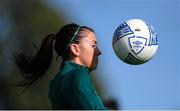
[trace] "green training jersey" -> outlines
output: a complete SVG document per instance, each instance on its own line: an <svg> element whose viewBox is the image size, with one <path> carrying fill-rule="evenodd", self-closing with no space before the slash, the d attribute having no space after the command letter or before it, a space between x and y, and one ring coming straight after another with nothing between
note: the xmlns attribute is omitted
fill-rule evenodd
<svg viewBox="0 0 180 111"><path fill-rule="evenodd" d="M83 66L69 61L64 61L66 62L63 62L59 72L58 73L51 82L50 84L49 91L49 98L51 102L53 110L54 109L86 109L90 110L99 109L106 109L103 104L100 98L97 94L95 89L94 88L91 80L89 76L89 69Z"/></svg>

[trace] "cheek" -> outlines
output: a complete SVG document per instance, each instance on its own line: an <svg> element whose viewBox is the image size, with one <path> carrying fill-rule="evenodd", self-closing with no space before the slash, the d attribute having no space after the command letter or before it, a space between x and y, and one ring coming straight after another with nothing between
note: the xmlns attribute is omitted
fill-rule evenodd
<svg viewBox="0 0 180 111"><path fill-rule="evenodd" d="M94 54L94 51L92 49L84 48L81 53L80 57L82 61L85 65L89 67L92 63L94 56L93 58Z"/></svg>
<svg viewBox="0 0 180 111"><path fill-rule="evenodd" d="M82 53L82 57L83 55L85 59L86 57L87 61L89 59L90 61L93 57L94 53L93 51L89 49L85 49Z"/></svg>

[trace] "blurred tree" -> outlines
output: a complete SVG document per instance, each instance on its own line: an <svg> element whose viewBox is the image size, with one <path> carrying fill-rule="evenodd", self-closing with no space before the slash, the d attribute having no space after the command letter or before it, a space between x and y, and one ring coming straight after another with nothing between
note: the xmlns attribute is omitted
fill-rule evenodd
<svg viewBox="0 0 180 111"><path fill-rule="evenodd" d="M47 7L43 2L44 1L36 0L1 0L0 3L0 60L0 81L6 81L6 83L1 83L0 90L0 109L50 109L51 105L49 102L47 94L48 90L49 81L53 75L57 72L59 65L57 65L57 62L53 63L50 69L47 73L50 73L43 78L42 81L36 83L28 90L21 95L17 95L22 89L22 88L11 86L6 85L13 81L20 81L19 77L20 75L17 69L13 65L9 58L12 51L15 50L20 49L24 51L31 51L32 41L39 45L41 41L47 34L52 33L56 33L61 26L65 24L65 21L62 14L57 13L53 10Z"/></svg>

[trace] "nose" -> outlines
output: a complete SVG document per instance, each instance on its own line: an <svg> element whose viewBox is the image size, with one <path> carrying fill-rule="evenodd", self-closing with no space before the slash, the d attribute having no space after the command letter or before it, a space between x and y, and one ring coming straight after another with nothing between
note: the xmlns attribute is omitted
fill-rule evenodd
<svg viewBox="0 0 180 111"><path fill-rule="evenodd" d="M101 55L101 52L99 48L97 47L96 51L97 49L96 53L97 51L97 55Z"/></svg>

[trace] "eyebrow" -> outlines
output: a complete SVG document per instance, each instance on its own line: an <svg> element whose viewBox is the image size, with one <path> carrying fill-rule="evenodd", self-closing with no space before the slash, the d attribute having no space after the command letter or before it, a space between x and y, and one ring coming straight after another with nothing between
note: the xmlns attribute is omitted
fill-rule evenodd
<svg viewBox="0 0 180 111"><path fill-rule="evenodd" d="M94 40L94 41L97 45L97 41Z"/></svg>
<svg viewBox="0 0 180 111"><path fill-rule="evenodd" d="M87 40L87 39L84 41L88 41L93 43L98 44L96 40Z"/></svg>
<svg viewBox="0 0 180 111"><path fill-rule="evenodd" d="M96 40L93 40L89 42L95 42L93 43L97 44L97 41Z"/></svg>

